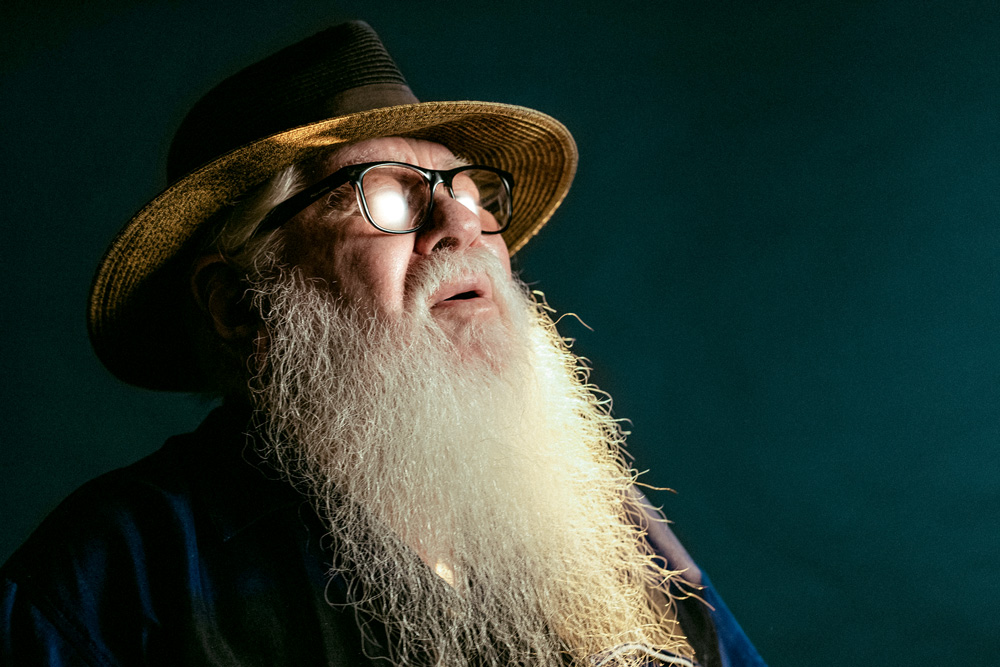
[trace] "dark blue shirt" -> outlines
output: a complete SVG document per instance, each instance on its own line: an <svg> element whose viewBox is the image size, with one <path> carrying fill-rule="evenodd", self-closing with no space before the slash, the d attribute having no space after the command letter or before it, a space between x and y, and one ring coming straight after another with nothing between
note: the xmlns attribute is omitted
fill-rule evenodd
<svg viewBox="0 0 1000 667"><path fill-rule="evenodd" d="M386 662L365 656L382 656L385 640L376 630L363 638L342 580L327 576L331 558L320 521L302 495L263 466L253 464L242 431L243 422L220 408L194 433L171 438L159 451L130 466L99 477L69 496L0 570L3 589L0 598L0 663L15 665L365 665ZM691 598L679 605L678 618L705 667L755 667L764 664L708 581L700 594L707 605ZM666 528L651 533L651 542L668 558L681 547Z"/></svg>

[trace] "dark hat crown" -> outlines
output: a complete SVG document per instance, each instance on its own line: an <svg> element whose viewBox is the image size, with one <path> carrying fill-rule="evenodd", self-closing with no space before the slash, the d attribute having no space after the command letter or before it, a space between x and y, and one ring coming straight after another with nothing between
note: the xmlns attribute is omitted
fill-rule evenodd
<svg viewBox="0 0 1000 667"><path fill-rule="evenodd" d="M167 168L168 181L172 182L199 167L239 147L292 128L357 111L417 102L397 66L373 29L363 21L352 21L328 29L278 52L230 76L201 98L183 120L170 147Z"/></svg>

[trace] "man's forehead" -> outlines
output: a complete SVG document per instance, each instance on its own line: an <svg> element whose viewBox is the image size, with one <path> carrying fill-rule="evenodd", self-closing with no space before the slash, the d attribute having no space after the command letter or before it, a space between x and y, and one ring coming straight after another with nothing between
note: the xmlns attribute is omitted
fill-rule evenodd
<svg viewBox="0 0 1000 667"><path fill-rule="evenodd" d="M398 161L436 169L447 169L468 164L467 162L457 157L444 145L431 141L402 137L388 137L368 140L334 148L317 159L316 163L327 174L349 165L370 162L387 161Z"/></svg>

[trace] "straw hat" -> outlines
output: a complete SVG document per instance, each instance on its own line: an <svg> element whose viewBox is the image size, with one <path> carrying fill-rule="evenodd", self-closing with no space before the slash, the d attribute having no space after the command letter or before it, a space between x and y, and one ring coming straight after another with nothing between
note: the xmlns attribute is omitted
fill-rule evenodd
<svg viewBox="0 0 1000 667"><path fill-rule="evenodd" d="M523 246L553 214L570 188L578 156L573 139L563 124L540 112L513 105L468 101L419 103L373 29L361 21L332 27L246 68L217 85L194 106L176 133L168 159L168 187L130 220L108 248L96 271L88 306L88 326L92 345L103 364L117 377L131 384L153 389L191 391L207 389L183 317L189 302L187 277L198 233L212 216L284 168L337 145L385 136L405 136L439 142L467 161L500 167L515 175L514 219L503 235L511 254Z"/></svg>

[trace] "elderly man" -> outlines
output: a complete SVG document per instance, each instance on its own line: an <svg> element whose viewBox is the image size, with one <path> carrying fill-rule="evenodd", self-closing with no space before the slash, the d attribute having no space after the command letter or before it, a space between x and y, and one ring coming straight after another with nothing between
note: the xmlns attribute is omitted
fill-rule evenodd
<svg viewBox="0 0 1000 667"><path fill-rule="evenodd" d="M707 581L634 485L635 475L622 461L622 435L541 306L511 274L509 257L548 220L568 190L577 158L572 138L560 123L531 109L481 102L417 102L375 34L364 23L349 23L320 33L238 73L209 92L184 120L170 152L170 187L134 217L113 243L97 271L88 314L92 341L105 366L126 382L150 388L213 393L225 401L196 432L171 439L151 457L85 485L57 509L4 567L4 653L12 664L161 665L389 664L410 665L763 665Z"/></svg>

